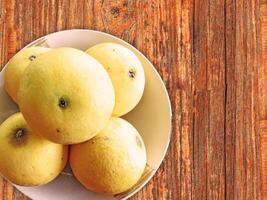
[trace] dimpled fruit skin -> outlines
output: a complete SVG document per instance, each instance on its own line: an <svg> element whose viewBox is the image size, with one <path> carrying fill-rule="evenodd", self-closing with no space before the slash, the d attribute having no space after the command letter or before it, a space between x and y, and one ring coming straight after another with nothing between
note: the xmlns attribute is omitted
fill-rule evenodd
<svg viewBox="0 0 267 200"><path fill-rule="evenodd" d="M103 128L110 118L115 102L114 90L110 79L107 73L101 64L93 58L85 53L79 50L71 48L59 48L51 50L47 53L40 56L32 62L30 66L26 69L21 81L20 89L18 93L20 109L24 116L29 126L37 133L54 142L64 144L70 144L83 142L93 137ZM63 108L59 106L59 102L62 97L67 101L67 106Z"/></svg>
<svg viewBox="0 0 267 200"><path fill-rule="evenodd" d="M84 143L73 145L71 146L70 161L71 167L76 178L88 189L95 192L109 194L117 194L125 191L131 188L140 178L146 166L146 152L144 144L141 137L135 128L131 124L124 120L119 118L111 118L111 119L105 128L94 138Z"/></svg>
<svg viewBox="0 0 267 200"><path fill-rule="evenodd" d="M51 181L58 176L65 166L67 161L68 153L68 147L58 144L53 143L32 133L29 129L21 113L16 113L3 122L0 127L0 173L9 180L15 184L25 186L33 186L42 185L47 183ZM14 132L19 128L23 128L27 130L26 140L21 143L17 143L14 139Z"/></svg>
<svg viewBox="0 0 267 200"><path fill-rule="evenodd" d="M16 103L17 101L17 94L19 87L21 78L24 71L28 65L33 61L29 60L30 56L34 56L36 57L42 54L47 52L51 49L44 47L30 47L28 48L23 49L19 52L11 59L7 65L6 70L4 76L5 84L5 88L7 92Z"/></svg>
<svg viewBox="0 0 267 200"><path fill-rule="evenodd" d="M105 68L111 77L115 92L116 99L115 106L113 113L113 116L121 116L127 113L133 109L137 105L141 98L143 94L145 83L145 77L143 67L141 63L135 54L127 48L115 43L101 43L89 48L86 52L90 55L97 59ZM135 74L134 78L129 77L129 70L134 70Z"/></svg>

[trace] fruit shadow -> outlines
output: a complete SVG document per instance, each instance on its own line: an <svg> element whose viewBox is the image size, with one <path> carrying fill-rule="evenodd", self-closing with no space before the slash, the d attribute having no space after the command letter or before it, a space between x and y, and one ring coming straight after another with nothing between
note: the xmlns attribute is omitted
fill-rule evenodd
<svg viewBox="0 0 267 200"><path fill-rule="evenodd" d="M7 93L4 87L4 79L5 67L0 73L0 124L11 115L19 111L18 106L16 104L10 97Z"/></svg>

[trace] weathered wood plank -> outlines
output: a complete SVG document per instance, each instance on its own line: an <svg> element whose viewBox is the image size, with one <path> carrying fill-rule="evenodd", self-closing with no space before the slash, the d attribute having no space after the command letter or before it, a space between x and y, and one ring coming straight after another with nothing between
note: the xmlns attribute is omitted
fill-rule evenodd
<svg viewBox="0 0 267 200"><path fill-rule="evenodd" d="M260 142L261 146L262 168L262 187L263 199L267 199L267 94L266 90L267 86L267 1L263 0L261 0L260 3L261 33L262 49L262 54L259 56L262 56L262 65L260 65L259 70L259 85L260 113L259 115L260 119Z"/></svg>
<svg viewBox="0 0 267 200"><path fill-rule="evenodd" d="M259 137L259 118L258 116L259 112L258 107L259 103L258 94L258 71L259 66L257 54L260 54L258 47L260 44L257 40L257 33L258 35L257 27L259 20L256 15L259 11L259 7L256 6L255 1L237 1L236 6L236 48L235 53L236 57L235 60L236 100L235 98L236 104L236 117L235 146L235 178L234 182L235 194L235 199L260 199L260 170L258 166L260 166Z"/></svg>
<svg viewBox="0 0 267 200"><path fill-rule="evenodd" d="M225 47L226 51L226 84L227 82L226 89L226 102L225 125L225 163L226 161L225 180L226 178L225 187L226 192L225 199L234 199L235 189L234 191L235 169L235 140L236 120L235 122L236 116L236 80L235 75L236 75L235 71L236 69L235 65L236 35L236 22L235 13L236 11L235 0L226 0L226 19L225 23L226 27L225 31L226 41L225 39L226 45Z"/></svg>

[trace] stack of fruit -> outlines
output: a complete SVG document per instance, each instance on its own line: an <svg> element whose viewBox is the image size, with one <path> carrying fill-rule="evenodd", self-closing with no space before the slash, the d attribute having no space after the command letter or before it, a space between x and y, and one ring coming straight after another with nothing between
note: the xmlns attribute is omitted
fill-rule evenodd
<svg viewBox="0 0 267 200"><path fill-rule="evenodd" d="M59 175L69 160L74 176L88 189L95 192L110 194L117 194L128 190L138 182L146 166L146 152L143 140L136 129L128 122L119 117L131 111L139 102L143 94L145 82L145 78L142 65L134 53L128 49L120 45L112 43L101 43L89 49L85 52L71 48L61 48L51 49L43 47L32 47L24 49L14 56L8 64L5 73L5 87L7 92L18 105L21 113L16 113L4 121L0 127L0 173L14 184L25 186L34 186L46 184Z"/></svg>

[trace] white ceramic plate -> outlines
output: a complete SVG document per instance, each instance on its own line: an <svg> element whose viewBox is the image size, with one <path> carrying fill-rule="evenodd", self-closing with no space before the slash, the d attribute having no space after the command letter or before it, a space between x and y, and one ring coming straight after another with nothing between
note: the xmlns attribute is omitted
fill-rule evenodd
<svg viewBox="0 0 267 200"><path fill-rule="evenodd" d="M33 42L26 46L30 46L44 40L43 46L47 45L52 48L61 47L73 47L79 49L84 50L96 44L103 42L113 42L118 43L132 50L140 59L144 67L146 78L146 84L144 94L140 102L136 108L128 114L122 117L133 123L132 124L136 127L143 138L147 151L148 164L150 172L145 174L139 184L130 191L121 195L114 197L96 194L87 190L81 185L76 180L73 176L71 176L68 166L59 177L50 183L44 186L34 187L26 187L16 186L19 190L32 199L37 200L71 200L75 199L84 200L102 200L123 199L127 199L143 187L152 177L160 165L165 155L169 144L171 133L171 106L167 91L161 78L149 60L140 52L135 48L121 39L105 33L91 30L78 30L69 30L53 33L43 37ZM4 69L0 74L0 123L13 113L18 111L17 107L12 101L6 93L3 87L4 82L3 79Z"/></svg>

